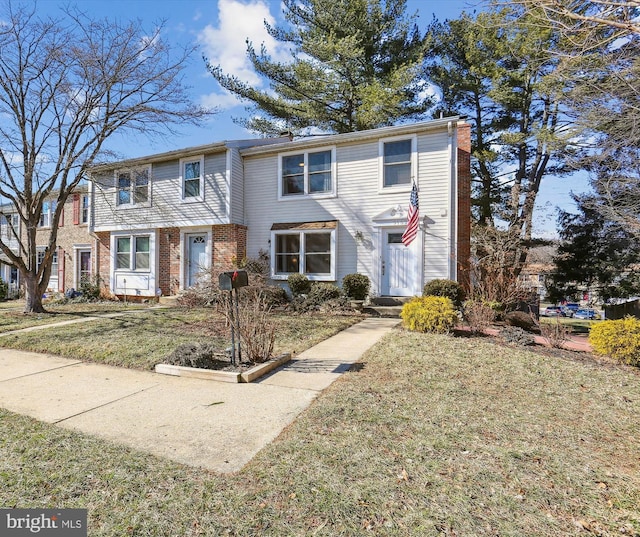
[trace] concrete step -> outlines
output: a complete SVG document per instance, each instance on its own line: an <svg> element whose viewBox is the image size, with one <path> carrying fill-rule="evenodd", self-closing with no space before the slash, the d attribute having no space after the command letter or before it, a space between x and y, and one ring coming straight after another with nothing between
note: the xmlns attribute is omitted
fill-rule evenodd
<svg viewBox="0 0 640 537"><path fill-rule="evenodd" d="M395 318L399 318L402 310L402 306L398 305L390 306L386 306L370 305L363 308L363 313L365 313L378 317Z"/></svg>
<svg viewBox="0 0 640 537"><path fill-rule="evenodd" d="M402 306L409 301L415 297L412 296L408 297L392 296L381 296L377 297L370 298L370 305L375 307L380 306Z"/></svg>

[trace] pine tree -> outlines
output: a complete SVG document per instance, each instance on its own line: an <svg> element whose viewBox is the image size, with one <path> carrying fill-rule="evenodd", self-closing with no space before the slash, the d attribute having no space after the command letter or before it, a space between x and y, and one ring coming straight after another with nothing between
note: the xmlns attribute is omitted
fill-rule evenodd
<svg viewBox="0 0 640 537"><path fill-rule="evenodd" d="M265 23L268 33L278 41L287 44L292 51L291 62L284 63L273 60L263 45L258 51L249 41L247 54L256 72L269 83L269 90L260 90L222 71L220 66L208 65L209 70L220 85L243 100L253 104L256 114L251 119L239 121L252 131L269 134L288 129L300 134L312 129L330 133L344 133L374 128L420 117L432 103L424 91L425 84L421 77L421 67L424 55L424 41L415 23L415 16L405 16L406 0L283 0L286 27L273 27Z"/></svg>

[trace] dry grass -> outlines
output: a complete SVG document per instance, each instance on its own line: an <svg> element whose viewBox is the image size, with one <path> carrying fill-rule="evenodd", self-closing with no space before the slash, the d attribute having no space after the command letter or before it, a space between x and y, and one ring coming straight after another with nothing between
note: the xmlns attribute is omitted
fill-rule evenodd
<svg viewBox="0 0 640 537"><path fill-rule="evenodd" d="M230 331L224 324L223 317L209 308L171 308L129 312L117 317L94 320L85 323L51 327L44 330L11 334L0 337L0 346L54 354L94 362L139 369L151 369L182 343L211 343L223 350L230 344ZM274 319L278 325L274 353L289 352L300 352L357 322L361 317L339 317L327 315L297 316L275 314Z"/></svg>
<svg viewBox="0 0 640 537"><path fill-rule="evenodd" d="M24 314L24 301L20 300L0 302L0 333L37 326L77 319L84 317L122 311L133 311L148 308L148 305L135 304L127 306L118 302L76 302L64 304L58 304L44 305L48 313Z"/></svg>
<svg viewBox="0 0 640 537"><path fill-rule="evenodd" d="M187 467L4 412L0 414L0 505L25 507L46 506L88 508L91 536L299 535L552 536L567 535L640 536L640 376L637 369L564 359L496 345L487 338L460 338L395 331L365 355L361 364L322 393L308 410L237 475L223 476Z"/></svg>

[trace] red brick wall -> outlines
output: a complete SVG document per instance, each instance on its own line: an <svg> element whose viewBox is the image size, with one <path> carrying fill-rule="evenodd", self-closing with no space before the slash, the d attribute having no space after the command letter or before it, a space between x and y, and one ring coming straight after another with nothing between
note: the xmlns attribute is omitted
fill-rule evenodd
<svg viewBox="0 0 640 537"><path fill-rule="evenodd" d="M97 260L96 264L97 272L103 281L103 285L109 286L110 268L110 232L95 232L96 242L96 249L95 256Z"/></svg>
<svg viewBox="0 0 640 537"><path fill-rule="evenodd" d="M247 230L246 226L234 224L218 225L212 227L213 248L212 255L212 268L215 270L228 270L236 266L239 261L246 257L246 246Z"/></svg>
<svg viewBox="0 0 640 537"><path fill-rule="evenodd" d="M469 124L460 122L457 127L457 151L458 173L457 182L458 212L457 261L457 268L458 280L468 291L469 287L470 251L471 219L471 169L470 165L471 153L471 132Z"/></svg>
<svg viewBox="0 0 640 537"><path fill-rule="evenodd" d="M178 293L181 263L180 240L180 229L176 227L160 229L158 233L159 264L157 278L157 282L164 296L174 295Z"/></svg>

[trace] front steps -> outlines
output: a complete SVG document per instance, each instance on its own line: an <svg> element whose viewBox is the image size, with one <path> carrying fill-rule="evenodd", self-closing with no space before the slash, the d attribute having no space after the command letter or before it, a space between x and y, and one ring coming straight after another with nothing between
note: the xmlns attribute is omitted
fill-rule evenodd
<svg viewBox="0 0 640 537"><path fill-rule="evenodd" d="M375 297L370 299L368 304L363 307L363 312L374 316L392 318L399 318L403 305L415 297L397 297L386 296L382 297Z"/></svg>

